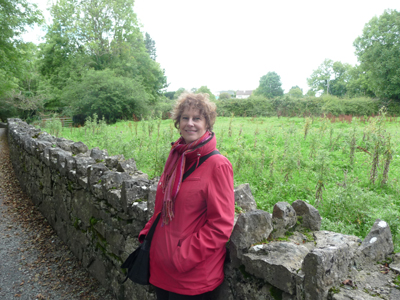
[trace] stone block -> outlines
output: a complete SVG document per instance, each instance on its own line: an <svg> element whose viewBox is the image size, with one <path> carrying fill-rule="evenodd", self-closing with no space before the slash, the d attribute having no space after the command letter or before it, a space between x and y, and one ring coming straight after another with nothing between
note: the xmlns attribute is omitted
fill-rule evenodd
<svg viewBox="0 0 400 300"><path fill-rule="evenodd" d="M71 150L73 154L85 153L89 150L87 146L83 143L79 141L80 142L76 142L71 145Z"/></svg>
<svg viewBox="0 0 400 300"><path fill-rule="evenodd" d="M72 152L72 151L71 147L74 142L70 140L68 140L64 138L57 138L56 141L57 148L58 147L65 151Z"/></svg>
<svg viewBox="0 0 400 300"><path fill-rule="evenodd" d="M292 228L296 224L297 220L297 216L295 211L289 203L285 202L279 202L274 205L272 216L272 222L274 229L270 237L275 238L284 236L287 231Z"/></svg>
<svg viewBox="0 0 400 300"><path fill-rule="evenodd" d="M246 183L240 185L234 189L235 201L236 205L237 205L242 208L244 212L246 212L257 209L257 205L251 192L250 187L248 183Z"/></svg>
<svg viewBox="0 0 400 300"><path fill-rule="evenodd" d="M93 192L94 187L92 186L97 185L101 185L101 178L105 173L105 172L109 170L103 163L99 163L97 164L96 164L88 166L87 170L88 184L89 190L90 188Z"/></svg>
<svg viewBox="0 0 400 300"><path fill-rule="evenodd" d="M106 150L100 150L97 146L90 151L90 157L92 157L96 162L97 163L101 162L105 162L105 159L108 155L108 151Z"/></svg>
<svg viewBox="0 0 400 300"><path fill-rule="evenodd" d="M147 205L148 210L147 211L147 216L149 220L154 213L155 203L155 202L158 184L158 180L156 181L152 181L152 183L149 188L149 192L148 196Z"/></svg>
<svg viewBox="0 0 400 300"><path fill-rule="evenodd" d="M260 210L254 210L241 214L238 218L231 235L229 246L230 252L234 263L237 259L241 259L243 253L247 252L251 245L257 243L261 242L268 238L273 229L271 220L271 216L268 212Z"/></svg>
<svg viewBox="0 0 400 300"><path fill-rule="evenodd" d="M307 228L313 231L317 231L320 230L321 224L321 217L317 209L315 208L311 205L301 200L297 200L292 203L292 206L294 210L295 210L298 217L298 221L299 221L301 226L305 228Z"/></svg>
<svg viewBox="0 0 400 300"><path fill-rule="evenodd" d="M76 172L77 176L82 177L82 176L87 177L87 168L92 165L96 163L93 158L87 157L75 157L76 168Z"/></svg>
<svg viewBox="0 0 400 300"><path fill-rule="evenodd" d="M143 179L132 179L123 181L122 185L121 196L121 201L122 207L125 213L131 212L132 207L137 201L141 201L146 200L149 192L149 187L150 181ZM146 210L147 212L147 206Z"/></svg>
<svg viewBox="0 0 400 300"><path fill-rule="evenodd" d="M257 245L250 248L249 253L243 255L243 260L246 272L263 279L281 290L291 295L296 294L296 287L298 283L298 273L301 269L303 260L310 251L304 246L286 242L272 242L270 243L261 245Z"/></svg>
<svg viewBox="0 0 400 300"><path fill-rule="evenodd" d="M393 252L394 248L392 237L389 225L383 220L377 219L374 224L367 236L362 243L359 249L364 256L374 261L381 261L385 260L386 256Z"/></svg>
<svg viewBox="0 0 400 300"><path fill-rule="evenodd" d="M108 156L105 159L106 166L110 169L116 169L120 161L124 161L125 160L124 155L120 154L122 155Z"/></svg>
<svg viewBox="0 0 400 300"><path fill-rule="evenodd" d="M137 170L136 163L134 159L133 158L123 161L119 161L117 167L117 171L121 172L125 172L129 174L134 174Z"/></svg>
<svg viewBox="0 0 400 300"><path fill-rule="evenodd" d="M350 266L354 264L355 254L359 244L355 241L356 237L348 236L326 232L320 232L325 234L328 244L323 247L314 249L307 254L303 261L302 270L304 274L304 292L305 300L311 300L326 299L330 288L335 285L339 285L342 279L348 274ZM340 243L336 243L332 246L329 246L329 242L334 243L334 241L338 241Z"/></svg>

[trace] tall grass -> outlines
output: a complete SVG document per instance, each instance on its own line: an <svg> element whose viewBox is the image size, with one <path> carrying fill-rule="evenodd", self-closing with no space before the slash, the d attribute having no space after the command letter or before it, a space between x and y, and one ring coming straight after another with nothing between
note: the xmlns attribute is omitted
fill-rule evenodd
<svg viewBox="0 0 400 300"><path fill-rule="evenodd" d="M398 176L400 172L400 118L387 117L382 111L378 116L367 118L345 117L341 119L328 116L308 118L260 117L219 117L214 127L219 151L231 161L234 171L235 186L244 183L249 183L259 209L271 211L276 202L281 201L291 202L301 199L317 207L323 217L322 229L330 230L365 237L375 220L379 218L388 222L393 234L396 251L400 251L400 186ZM92 130L90 121L87 126L69 129L63 128L62 136L75 141L82 141L90 147L106 148L111 155L122 154L127 158L135 158L138 168L147 174L152 178L161 174L171 145L179 136L171 121L152 117L140 122L120 122L108 126L98 123L102 130Z"/></svg>

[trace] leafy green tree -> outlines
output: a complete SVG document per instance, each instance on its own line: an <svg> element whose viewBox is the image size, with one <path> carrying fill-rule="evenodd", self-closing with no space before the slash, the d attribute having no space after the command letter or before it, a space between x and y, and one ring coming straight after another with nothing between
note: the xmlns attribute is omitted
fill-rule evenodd
<svg viewBox="0 0 400 300"><path fill-rule="evenodd" d="M164 96L169 99L172 100L174 99L175 91L171 91L169 92L164 92Z"/></svg>
<svg viewBox="0 0 400 300"><path fill-rule="evenodd" d="M225 92L226 93L221 93L219 97L219 100L230 99L231 99L231 95L229 93Z"/></svg>
<svg viewBox="0 0 400 300"><path fill-rule="evenodd" d="M366 96L374 97L375 95L371 90L369 86L367 73L363 70L361 66L357 65L356 66L350 69L349 72L349 78L350 78L347 84L347 94L349 97Z"/></svg>
<svg viewBox="0 0 400 300"><path fill-rule="evenodd" d="M185 92L187 92L185 88L179 88L175 93L173 98L176 99L178 99L181 94Z"/></svg>
<svg viewBox="0 0 400 300"><path fill-rule="evenodd" d="M104 116L109 122L114 122L119 119L127 118L131 118L133 113L137 116L145 115L147 112L147 108L149 96L139 80L117 76L113 70L107 69L103 70L89 70L82 81L71 81L68 85L68 89L64 89L62 98L68 105L71 115L82 115L85 117L90 116L96 113L100 118Z"/></svg>
<svg viewBox="0 0 400 300"><path fill-rule="evenodd" d="M145 41L145 46L150 57L152 59L155 61L157 56L156 53L155 42L146 31L145 36L145 38L144 43Z"/></svg>
<svg viewBox="0 0 400 300"><path fill-rule="evenodd" d="M31 26L43 23L43 17L41 11L37 9L37 5L29 3L25 0L0 0L0 97L2 104L0 104L0 110L6 109L9 113L2 112L2 118L5 118L11 111L15 112L14 108L9 107L10 103L6 103L4 98L13 99L12 95L23 93L23 89L21 79L26 71L26 60L27 56L24 49L28 46L21 40L21 36L26 30L27 26Z"/></svg>
<svg viewBox="0 0 400 300"><path fill-rule="evenodd" d="M349 73L348 73L351 68L350 64L344 64L340 62L335 62L330 59L325 59L323 63L315 70L307 80L308 84L313 91L322 93L327 94L335 95L341 97L345 96L347 89L347 83L349 80Z"/></svg>
<svg viewBox="0 0 400 300"><path fill-rule="evenodd" d="M299 87L296 85L291 88L287 94L288 95L294 98L302 98L303 96L303 90Z"/></svg>
<svg viewBox="0 0 400 300"><path fill-rule="evenodd" d="M260 95L268 98L272 98L283 95L282 82L281 84L280 76L275 72L268 72L267 74L261 77L259 83L259 87L254 91L255 95Z"/></svg>
<svg viewBox="0 0 400 300"><path fill-rule="evenodd" d="M136 15L133 11L133 0L93 0L89 1L81 0L59 0L52 6L51 11L53 22L48 28L45 43L41 45L40 60L40 71L46 80L53 88L54 99L49 100L49 105L55 106L69 103L62 98L67 94L64 90L70 89L70 85L75 86L84 81L88 71L93 70L100 71L108 69L113 70L113 76L120 78L129 78L148 95L144 98L154 104L162 96L162 90L167 86L164 71L157 62L150 58L141 32L137 23Z"/></svg>
<svg viewBox="0 0 400 300"><path fill-rule="evenodd" d="M212 101L216 101L216 99L215 95L213 95L209 88L206 86L201 86L201 87L197 89L195 93L197 94L201 93L205 93L209 94L210 100Z"/></svg>
<svg viewBox="0 0 400 300"><path fill-rule="evenodd" d="M381 16L372 18L365 26L363 30L363 34L354 41L355 51L362 69L365 73L369 88L376 96L400 100L400 12L395 10L387 9Z"/></svg>

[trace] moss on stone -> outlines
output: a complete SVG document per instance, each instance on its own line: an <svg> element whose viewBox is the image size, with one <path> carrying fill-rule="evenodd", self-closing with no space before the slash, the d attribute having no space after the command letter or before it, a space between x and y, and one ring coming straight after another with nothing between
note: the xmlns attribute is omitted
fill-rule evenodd
<svg viewBox="0 0 400 300"><path fill-rule="evenodd" d="M272 297L276 300L282 300L283 291L273 286L270 289L270 293Z"/></svg>

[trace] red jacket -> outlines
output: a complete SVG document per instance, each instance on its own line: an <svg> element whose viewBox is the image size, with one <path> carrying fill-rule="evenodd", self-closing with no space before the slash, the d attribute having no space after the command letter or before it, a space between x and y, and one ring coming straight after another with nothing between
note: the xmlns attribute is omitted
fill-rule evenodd
<svg viewBox="0 0 400 300"><path fill-rule="evenodd" d="M194 171L182 184L175 202L175 218L167 225L161 226L162 219L157 226L152 241L150 253L150 283L158 287L178 294L195 295L204 293L213 290L223 282L224 276L223 267L226 253L225 246L230 236L234 221L234 198L233 175L232 167L228 159L221 155L213 155ZM216 142L215 136L205 145L193 152L186 155L185 173L201 157L215 150ZM139 234L141 238L148 232L157 214L161 211L163 198L162 188L159 184L157 189L154 215Z"/></svg>

